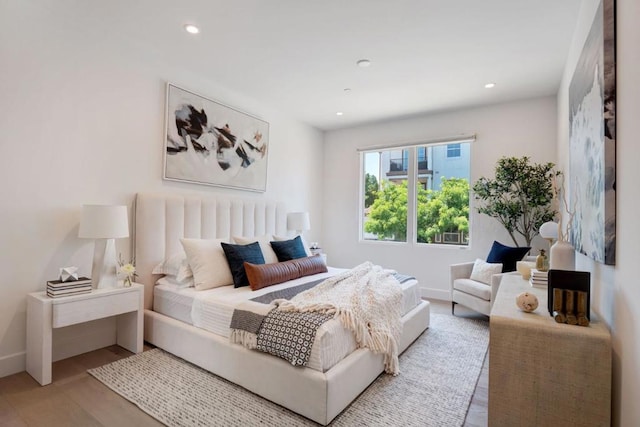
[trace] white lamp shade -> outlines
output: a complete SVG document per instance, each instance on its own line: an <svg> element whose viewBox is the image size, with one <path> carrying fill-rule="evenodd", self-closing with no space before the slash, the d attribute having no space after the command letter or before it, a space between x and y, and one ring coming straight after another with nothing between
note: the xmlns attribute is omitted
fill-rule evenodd
<svg viewBox="0 0 640 427"><path fill-rule="evenodd" d="M116 238L125 238L129 236L128 214L126 206L102 205L83 205L78 237L83 238L105 239Z"/></svg>
<svg viewBox="0 0 640 427"><path fill-rule="evenodd" d="M310 220L308 212L292 212L287 214L287 229L290 230L302 231L310 229Z"/></svg>
<svg viewBox="0 0 640 427"><path fill-rule="evenodd" d="M558 237L558 224L552 221L548 221L541 225L539 232L541 237L545 238L546 239L557 239Z"/></svg>

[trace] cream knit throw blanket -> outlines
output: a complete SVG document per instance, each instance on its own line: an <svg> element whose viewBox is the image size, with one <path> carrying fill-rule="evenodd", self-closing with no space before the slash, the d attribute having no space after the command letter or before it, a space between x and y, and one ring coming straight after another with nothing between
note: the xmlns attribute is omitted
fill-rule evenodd
<svg viewBox="0 0 640 427"><path fill-rule="evenodd" d="M376 353L384 354L385 371L394 375L399 374L398 351L398 342L402 331L401 312L403 294L401 286L393 273L369 262L365 262L357 267L328 279L313 288L299 294L290 300L279 299L274 301L280 310L305 312L310 311L334 314L346 328L354 333L358 347L365 347Z"/></svg>

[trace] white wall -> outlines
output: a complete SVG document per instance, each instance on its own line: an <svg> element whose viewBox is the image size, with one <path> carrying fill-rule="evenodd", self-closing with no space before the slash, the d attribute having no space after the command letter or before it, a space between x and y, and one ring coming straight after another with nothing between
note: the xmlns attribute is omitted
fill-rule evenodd
<svg viewBox="0 0 640 427"><path fill-rule="evenodd" d="M640 407L637 403L637 397L640 393L640 307L637 303L640 299L640 287L638 283L638 250L640 239L640 224L637 213L640 208L638 185L640 181L640 169L637 164L640 153L637 124L640 113L640 51L637 46L640 35L637 19L640 15L640 3L636 0L616 0L616 21L617 66L617 109L616 113L617 159L617 233L616 266L608 266L596 262L582 255L577 254L576 269L592 272L592 306L604 319L611 329L613 346L613 425L618 426L638 425L640 418ZM568 164L569 147L568 89L578 58L594 17L599 2L594 0L584 0L558 96L558 157L563 165Z"/></svg>
<svg viewBox="0 0 640 427"><path fill-rule="evenodd" d="M534 162L555 161L556 136L556 101L554 97L536 99L483 107L441 114L373 124L350 129L328 132L325 137L324 178L325 182L324 205L324 221L326 225L322 244L332 265L347 267L368 260L417 277L423 288L423 295L443 299L449 299L449 264L470 261L478 257L485 259L494 239L511 246L511 239L498 222L484 215L479 215L472 208L471 223L471 246L467 248L372 242L358 242L359 182L360 176L358 148L389 143L412 142L465 133L477 133L477 139L471 147L471 181L475 182L481 176L493 176L496 161L503 156L530 156ZM546 243L538 242L542 247Z"/></svg>
<svg viewBox="0 0 640 427"><path fill-rule="evenodd" d="M93 243L77 238L77 227L82 203L131 204L137 191L171 191L226 194L241 197L280 199L292 210L310 210L313 229L307 235L310 240L318 240L322 232L321 204L322 180L310 170L318 170L323 158L322 133L244 95L219 86L205 74L189 68L188 62L158 56L152 47L121 38L116 28L108 35L86 26L68 5L48 2L3 1L0 11L0 132L1 163L0 172L0 228L2 285L0 289L0 377L24 370L26 293L44 289L46 280L56 278L60 266L77 265L83 275L90 275ZM164 109L166 80L266 119L270 124L270 148L267 192L262 194L172 182L162 180ZM118 250L129 257L129 238L118 241Z"/></svg>

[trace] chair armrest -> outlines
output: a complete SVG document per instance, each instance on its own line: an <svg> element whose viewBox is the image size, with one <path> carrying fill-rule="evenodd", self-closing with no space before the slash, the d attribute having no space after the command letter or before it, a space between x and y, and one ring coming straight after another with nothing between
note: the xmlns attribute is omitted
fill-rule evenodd
<svg viewBox="0 0 640 427"><path fill-rule="evenodd" d="M498 273L500 274L496 274L492 275L491 280L491 294L490 307L492 307L496 298L496 297L503 275L508 273Z"/></svg>
<svg viewBox="0 0 640 427"><path fill-rule="evenodd" d="M450 265L450 274L451 284L455 279L464 278L470 278L473 268L475 262L469 262L465 263L454 264Z"/></svg>
<svg viewBox="0 0 640 427"><path fill-rule="evenodd" d="M455 264L450 265L450 291L451 297L453 300L453 284L456 279L466 278L470 278L471 273L473 269L474 262L469 262L465 263L461 263Z"/></svg>

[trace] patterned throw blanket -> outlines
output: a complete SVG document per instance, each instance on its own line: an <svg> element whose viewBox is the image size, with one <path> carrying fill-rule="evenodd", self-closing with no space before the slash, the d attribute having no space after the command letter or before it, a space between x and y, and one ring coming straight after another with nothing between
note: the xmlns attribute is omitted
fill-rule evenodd
<svg viewBox="0 0 640 427"><path fill-rule="evenodd" d="M284 358L297 366L306 366L317 329L326 321L337 317L345 327L353 332L358 346L367 348L377 353L383 353L386 372L396 375L398 371L398 342L401 332L401 322L402 290L396 274L368 262L324 281L318 285L296 295L290 301L283 299L316 284L307 284L284 291L290 294L283 295L279 291L242 303L234 312L231 324L230 341L267 352ZM273 301L267 295L280 298ZM402 281L408 280L408 276L404 276Z"/></svg>
<svg viewBox="0 0 640 427"><path fill-rule="evenodd" d="M279 305L279 311L311 312L331 314L338 318L345 327L353 332L358 346L367 348L376 353L382 353L384 357L385 372L395 375L399 374L398 353L398 343L402 330L401 316L402 308L402 289L393 273L369 262L365 262L351 270L330 278L311 289L296 296L289 301L283 300L273 301Z"/></svg>
<svg viewBox="0 0 640 427"><path fill-rule="evenodd" d="M318 329L322 324L331 319L333 315L311 312L302 313L294 312L286 312L277 310L277 304L271 304L272 298L265 303L252 300L240 304L234 311L231 322L230 342L240 344L250 349L256 349L283 358L295 366L306 366L311 354L311 349ZM312 284L317 284L319 280Z"/></svg>

